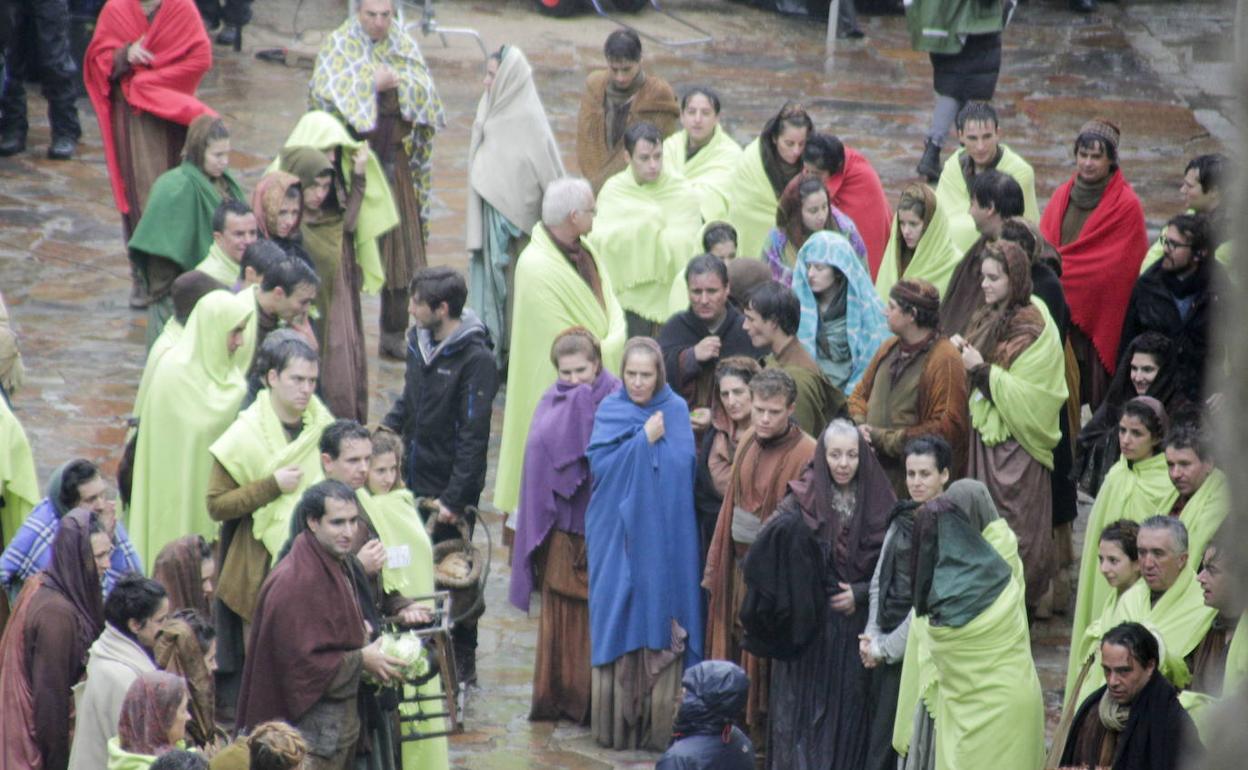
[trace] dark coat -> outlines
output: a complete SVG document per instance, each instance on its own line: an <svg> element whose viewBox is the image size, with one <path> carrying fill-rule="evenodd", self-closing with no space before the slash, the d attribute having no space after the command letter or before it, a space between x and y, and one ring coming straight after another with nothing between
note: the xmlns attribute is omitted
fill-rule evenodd
<svg viewBox="0 0 1248 770"><path fill-rule="evenodd" d="M786 660L794 659L814 640L823 628L827 602L823 577L827 572L819 545L799 509L781 507L768 521L747 553L742 567L746 590L740 612L740 620L744 628L742 647L756 656Z"/></svg>
<svg viewBox="0 0 1248 770"><path fill-rule="evenodd" d="M971 100L989 101L993 98L1002 60L1002 40L1000 31L991 33L968 35L961 51L955 54L930 53L930 57L933 68L933 84L935 93L957 99L960 103Z"/></svg>
<svg viewBox="0 0 1248 770"><path fill-rule="evenodd" d="M416 496L435 497L454 512L462 512L466 506L476 506L484 486L492 406L499 382L488 329L469 311L464 312L459 329L435 348L427 331L414 327L408 334L404 391L382 423L403 436L405 452L404 475L408 487Z"/></svg>
<svg viewBox="0 0 1248 770"><path fill-rule="evenodd" d="M1225 270L1210 257L1196 273L1181 284L1172 274L1164 271L1161 259L1142 274L1133 289L1120 336L1119 361L1132 340L1145 331L1156 331L1174 341L1180 392L1190 401L1202 401L1205 394L1205 374L1208 360L1220 361L1222 346L1211 349L1212 323L1220 297L1221 288L1227 285ZM1183 318L1176 303L1177 298L1191 298L1192 305L1187 317Z"/></svg>
<svg viewBox="0 0 1248 770"><path fill-rule="evenodd" d="M685 672L682 682L684 694L673 730L673 743L656 764L656 770L751 770L754 766L754 751L751 742L734 723L742 715L748 695L749 681L744 671L737 665L728 661L712 660L695 665Z"/></svg>
<svg viewBox="0 0 1248 770"><path fill-rule="evenodd" d="M1193 720L1179 702L1176 690L1157 670L1131 705L1129 716L1115 748L1112 770L1178 770L1180 756L1189 761L1203 750ZM1073 720L1060 765L1074 765L1078 758L1074 754L1081 728L1087 719L1099 719L1097 711L1101 697L1107 692L1103 685L1082 703Z"/></svg>
<svg viewBox="0 0 1248 770"><path fill-rule="evenodd" d="M658 338L662 351L668 380L674 390L682 396L691 409L710 406L709 394L714 385L714 370L719 360L730 356L743 355L759 361L769 350L755 348L743 327L743 313L730 303L726 309L725 319L720 328L721 346L718 358L702 362L697 362L693 349L700 341L711 334L704 323L689 309L675 314L663 325Z"/></svg>

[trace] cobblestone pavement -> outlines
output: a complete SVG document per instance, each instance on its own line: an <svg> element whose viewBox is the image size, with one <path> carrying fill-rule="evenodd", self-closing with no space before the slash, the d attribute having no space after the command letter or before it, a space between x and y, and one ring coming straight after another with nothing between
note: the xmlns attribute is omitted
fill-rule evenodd
<svg viewBox="0 0 1248 770"><path fill-rule="evenodd" d="M128 274L95 122L86 99L80 102L86 134L73 163L44 160L48 131L42 103L32 96L30 151L0 161L0 284L19 329L29 383L15 398L15 410L31 435L41 476L70 456L86 456L113 469L143 362L144 316L127 309ZM1043 202L1069 173L1073 134L1088 117L1104 114L1123 126L1122 166L1138 192L1153 229L1179 208L1177 181L1187 157L1220 148L1232 134L1225 60L1232 12L1226 4L1103 5L1100 13L1076 18L1059 3L1032 3L1022 6L1006 38L1005 61L997 95L1005 139L1036 167L1038 194ZM677 6L716 37L710 45L671 50L647 43L647 67L680 86L702 81L718 87L724 98L724 122L739 140L746 141L787 96L803 100L822 128L833 130L873 160L892 198L913 175L931 102L928 57L910 51L902 18L865 18L866 42L841 44L833 59L825 60L823 23L782 17L720 0L682 0ZM536 623L505 603L507 572L498 519L493 517L494 565L487 592L490 607L481 627L480 688L470 693L467 732L453 741L454 765L470 769L641 767L653 763L653 755L601 752L583 729L569 725L531 724L526 720ZM289 44L294 1L263 3L242 55L216 48L217 64L202 85L201 96L227 119L234 133L233 167L252 186L303 109L307 69L262 63L249 56L258 47ZM600 63L600 44L613 24L593 16L554 21L537 15L521 0L440 3L438 21L447 26L476 28L492 49L506 42L520 45L529 57L567 163L574 168L573 135L583 74ZM462 244L466 146L479 92L483 57L468 37L450 37L449 48L430 37L423 44L447 106L448 126L436 142L431 261L466 267ZM1060 618L1033 626L1033 643L1053 724L1066 657L1068 624ZM376 359L376 299L366 298L373 419L380 417L402 385L401 365ZM635 19L638 26L664 36L680 32L651 11ZM332 17L306 12L300 25L332 26ZM494 425L501 426L501 395ZM316 35L303 38L314 50Z"/></svg>

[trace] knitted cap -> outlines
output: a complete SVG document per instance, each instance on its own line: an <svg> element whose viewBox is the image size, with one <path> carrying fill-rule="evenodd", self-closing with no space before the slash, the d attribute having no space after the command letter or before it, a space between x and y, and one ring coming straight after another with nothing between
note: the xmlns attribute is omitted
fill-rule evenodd
<svg viewBox="0 0 1248 770"><path fill-rule="evenodd" d="M1079 132L1080 136L1089 135L1097 137L1108 145L1112 145L1115 151L1118 149L1120 138L1120 129L1115 123L1103 118L1094 118L1083 125Z"/></svg>

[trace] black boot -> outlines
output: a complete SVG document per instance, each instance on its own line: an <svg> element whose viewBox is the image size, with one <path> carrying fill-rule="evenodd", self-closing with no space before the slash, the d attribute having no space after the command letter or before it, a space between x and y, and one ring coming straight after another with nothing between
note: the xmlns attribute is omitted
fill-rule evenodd
<svg viewBox="0 0 1248 770"><path fill-rule="evenodd" d="M216 37L216 43L220 45L232 47L237 51L241 46L241 28L233 25L226 25Z"/></svg>
<svg viewBox="0 0 1248 770"><path fill-rule="evenodd" d="M73 137L61 135L53 137L47 152L47 158L54 160L67 160L72 158L77 142Z"/></svg>
<svg viewBox="0 0 1248 770"><path fill-rule="evenodd" d="M919 176L923 177L930 183L937 183L941 172L940 155L941 148L929 138L925 142L923 154L916 168L916 172Z"/></svg>
<svg viewBox="0 0 1248 770"><path fill-rule="evenodd" d="M0 131L0 157L9 157L24 152L26 148L26 137L25 132L14 128Z"/></svg>

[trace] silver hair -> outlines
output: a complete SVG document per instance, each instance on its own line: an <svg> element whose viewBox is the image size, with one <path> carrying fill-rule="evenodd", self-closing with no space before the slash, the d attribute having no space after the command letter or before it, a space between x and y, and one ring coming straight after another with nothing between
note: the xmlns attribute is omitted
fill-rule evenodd
<svg viewBox="0 0 1248 770"><path fill-rule="evenodd" d="M547 228L562 225L574 211L592 208L594 199L592 186L586 179L579 177L563 177L552 182L545 190L542 202L542 222Z"/></svg>
<svg viewBox="0 0 1248 770"><path fill-rule="evenodd" d="M830 422L823 432L823 438L826 443L829 439L835 435L848 435L856 437L859 435L857 429L851 421L845 418L836 418Z"/></svg>
<svg viewBox="0 0 1248 770"><path fill-rule="evenodd" d="M359 12L362 4L362 0L351 0L350 5L351 10L354 14ZM398 0L388 0L392 11L396 16L399 13Z"/></svg>
<svg viewBox="0 0 1248 770"><path fill-rule="evenodd" d="M1166 515L1156 515L1144 520L1140 525L1141 530L1165 530L1170 532L1174 542L1176 555L1188 554L1189 548L1189 537L1187 528L1180 519Z"/></svg>

